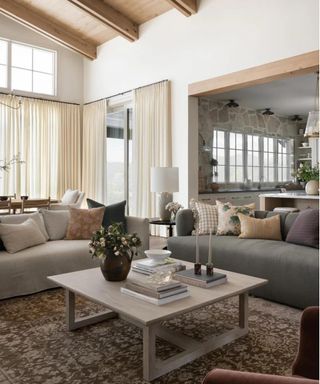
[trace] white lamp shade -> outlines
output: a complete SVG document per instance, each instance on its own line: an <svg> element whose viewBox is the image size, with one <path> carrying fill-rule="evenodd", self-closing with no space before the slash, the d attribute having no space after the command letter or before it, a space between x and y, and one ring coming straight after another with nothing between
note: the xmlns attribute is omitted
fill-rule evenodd
<svg viewBox="0 0 320 384"><path fill-rule="evenodd" d="M178 167L151 167L151 192L168 192L170 193L179 191L179 171Z"/></svg>

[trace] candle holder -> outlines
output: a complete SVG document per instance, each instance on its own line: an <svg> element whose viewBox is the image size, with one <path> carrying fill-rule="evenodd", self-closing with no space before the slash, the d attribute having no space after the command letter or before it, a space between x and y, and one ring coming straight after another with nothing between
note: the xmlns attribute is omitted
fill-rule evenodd
<svg viewBox="0 0 320 384"><path fill-rule="evenodd" d="M201 263L195 263L194 266L194 274L197 275L201 275Z"/></svg>
<svg viewBox="0 0 320 384"><path fill-rule="evenodd" d="M207 276L213 276L214 272L214 269L213 264L211 264L207 263L206 266L206 272Z"/></svg>

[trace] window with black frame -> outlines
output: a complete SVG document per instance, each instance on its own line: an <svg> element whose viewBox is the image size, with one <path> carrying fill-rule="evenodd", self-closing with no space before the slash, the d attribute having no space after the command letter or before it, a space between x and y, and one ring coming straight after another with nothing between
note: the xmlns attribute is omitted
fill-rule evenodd
<svg viewBox="0 0 320 384"><path fill-rule="evenodd" d="M132 169L132 108L124 106L108 109L107 118L106 145L106 178L105 193L107 204L112 204L123 200L127 200L127 215L132 209L133 199L132 192L133 188Z"/></svg>

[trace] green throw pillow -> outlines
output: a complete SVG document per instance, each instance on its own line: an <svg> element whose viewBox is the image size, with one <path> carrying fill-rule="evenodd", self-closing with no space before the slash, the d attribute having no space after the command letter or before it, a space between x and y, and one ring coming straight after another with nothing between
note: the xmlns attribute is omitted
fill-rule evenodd
<svg viewBox="0 0 320 384"><path fill-rule="evenodd" d="M110 225L114 223L122 223L124 229L126 232L126 228L125 211L126 201L124 201L110 205L106 206L103 204L95 201L91 199L87 198L87 204L88 208L92 208L105 207L105 209L102 224L104 227L108 227Z"/></svg>

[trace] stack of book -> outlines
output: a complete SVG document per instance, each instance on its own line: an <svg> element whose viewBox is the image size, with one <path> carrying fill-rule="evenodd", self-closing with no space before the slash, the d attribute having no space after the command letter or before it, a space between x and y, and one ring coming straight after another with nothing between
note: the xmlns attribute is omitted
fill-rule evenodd
<svg viewBox="0 0 320 384"><path fill-rule="evenodd" d="M189 296L188 286L183 284L179 281L171 280L167 282L158 283L152 282L146 279L131 279L126 282L125 286L121 288L121 292L131 296L145 301L153 304L160 305L166 304Z"/></svg>
<svg viewBox="0 0 320 384"><path fill-rule="evenodd" d="M194 273L194 269L190 269L181 271L175 273L174 278L179 281L183 283L203 288L208 288L222 284L227 282L227 277L224 273L214 272L213 276L206 275L206 273L203 269L201 275L197 275Z"/></svg>
<svg viewBox="0 0 320 384"><path fill-rule="evenodd" d="M161 272L168 272L170 271L174 273L180 271L185 270L186 266L182 262L168 258L165 259L160 262L155 262L153 259L147 258L136 261L131 268L133 272L143 273L141 274L150 275Z"/></svg>

